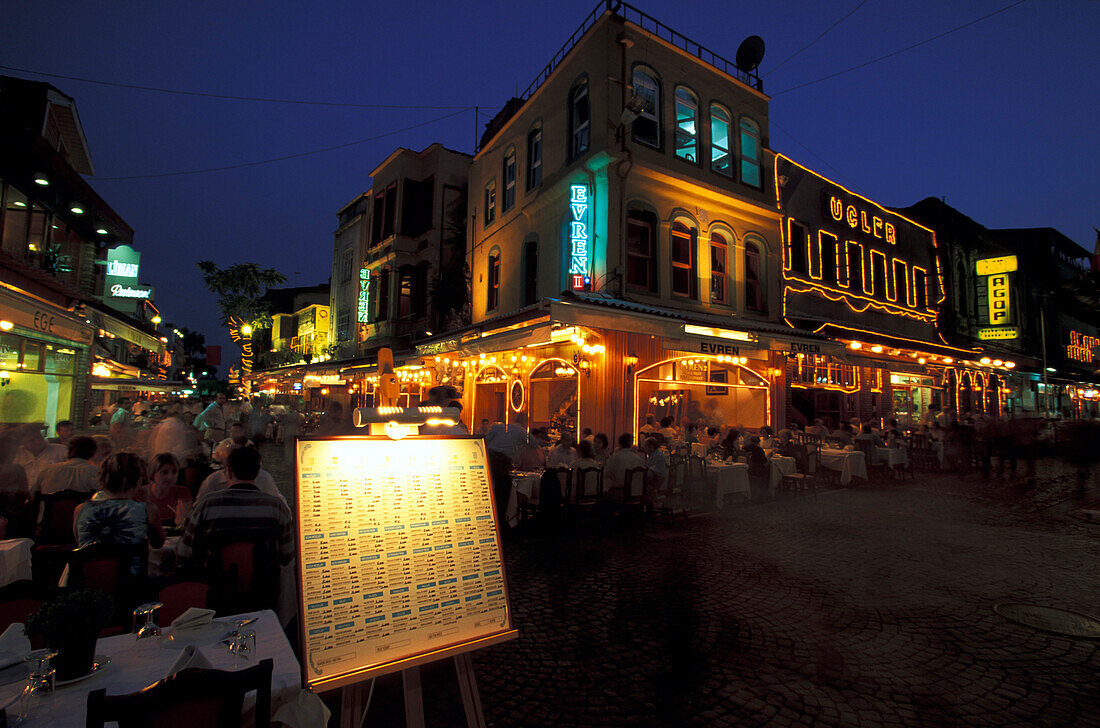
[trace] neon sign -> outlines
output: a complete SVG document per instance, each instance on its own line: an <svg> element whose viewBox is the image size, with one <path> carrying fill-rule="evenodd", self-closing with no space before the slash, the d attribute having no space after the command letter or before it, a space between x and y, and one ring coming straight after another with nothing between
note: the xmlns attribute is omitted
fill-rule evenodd
<svg viewBox="0 0 1100 728"><path fill-rule="evenodd" d="M980 340L1009 340L1019 338L1020 332L1019 328L1015 326L1007 326L1009 327L982 328L977 331L977 338Z"/></svg>
<svg viewBox="0 0 1100 728"><path fill-rule="evenodd" d="M990 276L988 284L988 296L989 322L994 325L1006 324L1009 320L1010 303L1009 280L1007 273Z"/></svg>
<svg viewBox="0 0 1100 728"><path fill-rule="evenodd" d="M845 205L844 201L835 195L827 191L823 193L828 214L833 221L846 223L853 230L859 229L864 233L879 239L883 239L890 244L896 244L896 231L894 225L871 212L869 216L867 209L859 209L853 204Z"/></svg>
<svg viewBox="0 0 1100 728"><path fill-rule="evenodd" d="M1094 358L1093 350L1100 346L1100 337L1091 336L1075 331L1069 331L1069 343L1066 348L1066 354L1068 358L1086 363L1091 364Z"/></svg>
<svg viewBox="0 0 1100 728"><path fill-rule="evenodd" d="M976 261L976 273L981 276L1012 272L1018 270L1017 256L1012 255L984 259Z"/></svg>
<svg viewBox="0 0 1100 728"><path fill-rule="evenodd" d="M357 307L357 323L369 323L370 302L369 297L370 269L366 268L361 268L359 274L359 293Z"/></svg>
<svg viewBox="0 0 1100 728"><path fill-rule="evenodd" d="M570 264L569 271L571 278L571 288L576 289L584 289L592 282L589 273L589 253L590 247L588 218L589 200L588 189L586 185L570 185L570 209L571 213L570 230Z"/></svg>

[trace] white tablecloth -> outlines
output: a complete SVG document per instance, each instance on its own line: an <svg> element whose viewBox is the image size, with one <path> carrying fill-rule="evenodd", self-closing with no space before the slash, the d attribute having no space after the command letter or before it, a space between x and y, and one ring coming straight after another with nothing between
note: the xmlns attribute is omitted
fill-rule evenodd
<svg viewBox="0 0 1100 728"><path fill-rule="evenodd" d="M776 494L779 482L785 475L797 473L797 462L795 458L791 457L777 455L770 458L770 463L769 488L773 496Z"/></svg>
<svg viewBox="0 0 1100 728"><path fill-rule="evenodd" d="M820 466L840 472L840 482L847 485L853 477L867 478L866 460L862 451L855 451L832 449L821 449L820 454Z"/></svg>
<svg viewBox="0 0 1100 728"><path fill-rule="evenodd" d="M890 468L907 465L909 461L907 449L903 447L895 448L881 448L875 447L874 454L876 462L883 462Z"/></svg>
<svg viewBox="0 0 1100 728"><path fill-rule="evenodd" d="M4 586L19 580L28 580L32 579L31 562L31 548L34 542L30 539L19 538L13 539L0 540L0 586Z"/></svg>
<svg viewBox="0 0 1100 728"><path fill-rule="evenodd" d="M519 495L524 496L529 503L538 503L541 474L535 473L522 473L512 475L512 484L506 509L505 520L509 527L513 528L519 525L520 518L519 513Z"/></svg>
<svg viewBox="0 0 1100 728"><path fill-rule="evenodd" d="M34 700L24 728L65 728L83 728L86 721L87 694L91 691L106 687L108 695L126 694L137 691L163 678L183 649L165 649L161 640L150 639L137 642L131 633L98 640L96 654L110 657L110 665L89 679L58 688L52 696ZM238 618L259 617L252 626L256 631L256 657L240 667L249 667L263 659L272 658L274 662L272 678L272 713L276 713L281 705L297 701L301 692L301 677L300 666L274 612L265 611L243 615ZM234 658L219 642L222 635L216 635L197 646L214 669L237 670ZM6 703L23 689L24 681L0 686L0 704ZM216 621L225 623L227 633L238 616ZM254 703L254 697L249 695L250 703Z"/></svg>
<svg viewBox="0 0 1100 728"><path fill-rule="evenodd" d="M716 492L716 508L723 508L726 494L737 493L743 493L747 497L752 497L748 475L749 468L747 464L739 463L719 464L708 462L707 467L715 474Z"/></svg>
<svg viewBox="0 0 1100 728"><path fill-rule="evenodd" d="M945 443L941 440L932 440L931 446L937 457L940 466L943 467L945 455Z"/></svg>

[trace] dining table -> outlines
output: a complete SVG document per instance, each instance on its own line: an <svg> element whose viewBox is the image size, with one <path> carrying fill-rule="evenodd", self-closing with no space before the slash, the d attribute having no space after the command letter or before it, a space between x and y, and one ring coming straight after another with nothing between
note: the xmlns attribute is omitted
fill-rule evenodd
<svg viewBox="0 0 1100 728"><path fill-rule="evenodd" d="M57 685L52 693L29 696L27 706L27 717L21 728L84 728L86 721L88 693L105 688L109 696L136 692L165 677L187 646L192 644L213 669L233 671L250 667L265 659L273 659L271 706L273 719L297 728L325 724L327 711L320 699L302 689L300 665L275 613L267 610L217 619L203 627L186 630L163 629L161 636L139 640L131 633L98 639L95 650L97 662L105 665L84 678ZM256 632L256 649L251 658L243 659L231 654L222 642L238 621L256 618L251 627ZM9 719L20 703L20 696L26 683L26 668L22 665L0 672L0 679L10 681L0 686L0 705L5 705ZM245 696L245 725L254 723L255 696Z"/></svg>
<svg viewBox="0 0 1100 728"><path fill-rule="evenodd" d="M863 451L831 448L823 448L819 454L819 460L822 467L840 472L840 483L846 485L850 483L853 477L867 479L867 464Z"/></svg>
<svg viewBox="0 0 1100 728"><path fill-rule="evenodd" d="M718 461L708 461L707 466L710 472L714 474L714 481L716 485L716 500L715 505L717 509L721 509L725 504L726 496L733 494L740 493L747 498L751 498L751 489L748 475L749 467L747 463L726 463Z"/></svg>
<svg viewBox="0 0 1100 728"><path fill-rule="evenodd" d="M0 540L0 586L5 586L19 580L28 580L32 578L31 550L34 543L31 539L22 538Z"/></svg>
<svg viewBox="0 0 1100 728"><path fill-rule="evenodd" d="M780 482L784 476L797 473L797 462L796 458L774 454L769 459L769 489L773 497L776 493Z"/></svg>
<svg viewBox="0 0 1100 728"><path fill-rule="evenodd" d="M509 527L514 528L518 526L520 522L519 508L520 504L520 497L530 504L537 504L539 497L539 489L541 478L541 473L516 471L511 474L511 486L508 500L505 511L505 521Z"/></svg>
<svg viewBox="0 0 1100 728"><path fill-rule="evenodd" d="M897 447L893 448L887 447L875 447L874 452L875 462L884 463L892 469L896 466L905 466L909 464L908 450L904 447Z"/></svg>

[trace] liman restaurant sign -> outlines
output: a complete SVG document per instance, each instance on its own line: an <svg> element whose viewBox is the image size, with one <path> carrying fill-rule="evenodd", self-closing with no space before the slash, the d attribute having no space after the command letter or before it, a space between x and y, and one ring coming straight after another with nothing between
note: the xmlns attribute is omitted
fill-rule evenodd
<svg viewBox="0 0 1100 728"><path fill-rule="evenodd" d="M127 245L122 245L107 251L107 259L103 295L105 299L127 299L146 300L151 298L153 290L151 286L141 285L138 281L141 254Z"/></svg>

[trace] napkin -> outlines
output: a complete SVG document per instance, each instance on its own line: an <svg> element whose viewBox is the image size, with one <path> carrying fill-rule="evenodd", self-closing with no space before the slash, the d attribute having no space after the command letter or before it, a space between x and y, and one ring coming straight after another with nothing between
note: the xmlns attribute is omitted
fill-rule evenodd
<svg viewBox="0 0 1100 728"><path fill-rule="evenodd" d="M214 610L192 607L187 609L184 613L171 622L170 627L175 630L184 630L202 626L211 623L215 614Z"/></svg>
<svg viewBox="0 0 1100 728"><path fill-rule="evenodd" d="M24 624L16 622L10 625L0 636L0 669L23 661L31 651L30 642L24 632Z"/></svg>
<svg viewBox="0 0 1100 728"><path fill-rule="evenodd" d="M192 668L208 669L212 667L211 663L205 657L193 644L185 647L166 673L167 678L185 669Z"/></svg>
<svg viewBox="0 0 1100 728"><path fill-rule="evenodd" d="M272 722L286 726L323 726L328 724L331 713L318 696L305 690L300 690L293 700L288 701L282 704L272 717Z"/></svg>

